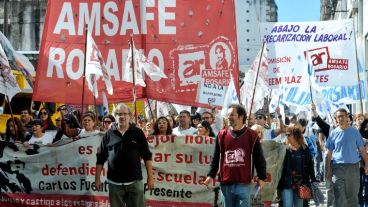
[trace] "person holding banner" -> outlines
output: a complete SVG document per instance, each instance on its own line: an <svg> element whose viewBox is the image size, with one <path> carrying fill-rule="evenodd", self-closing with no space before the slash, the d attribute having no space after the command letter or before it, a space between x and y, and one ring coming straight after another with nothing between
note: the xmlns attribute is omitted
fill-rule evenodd
<svg viewBox="0 0 368 207"><path fill-rule="evenodd" d="M142 179L141 158L144 160L147 172L147 186L149 190L153 188L154 184L152 162L152 153L150 152L146 138L142 130L131 123L132 119L132 113L128 106L120 102L116 107L113 112L117 123L112 124L110 128L103 137L98 151L96 155L97 156L95 180L97 190L102 190L102 185L100 176L105 162L108 161L107 181L109 188L109 199L111 207L119 207L123 206L136 207L144 207L145 205L144 191Z"/></svg>
<svg viewBox="0 0 368 207"><path fill-rule="evenodd" d="M230 127L222 130L220 132L217 136L215 148L212 161L210 165L210 169L204 184L208 189L210 184L212 184L215 177L220 168L220 174L219 178L221 191L222 203L223 207L244 206L250 206L250 183L253 177L252 173L253 165L255 166L258 178L258 184L261 189L265 184L264 180L266 180L266 163L257 132L245 126L246 118L246 111L244 107L238 104L229 105L228 118Z"/></svg>
<svg viewBox="0 0 368 207"><path fill-rule="evenodd" d="M335 117L338 125L331 133L326 143L327 152L326 163L326 179L332 182L335 198L335 206L339 207L352 206L358 206L359 178L359 163L360 159L358 151L360 152L365 164L365 174L368 174L368 159L366 150L363 144L363 140L361 135L357 129L349 125L348 113L345 109L341 108L336 111Z"/></svg>

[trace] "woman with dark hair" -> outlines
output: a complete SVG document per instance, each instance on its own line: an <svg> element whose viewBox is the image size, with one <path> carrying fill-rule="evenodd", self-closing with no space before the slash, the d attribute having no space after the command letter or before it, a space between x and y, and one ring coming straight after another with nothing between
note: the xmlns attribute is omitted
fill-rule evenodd
<svg viewBox="0 0 368 207"><path fill-rule="evenodd" d="M82 121L82 125L83 127L81 131L78 136L82 138L85 137L91 136L96 134L100 131L96 130L95 131L96 119L94 112L88 111L84 113L83 112Z"/></svg>
<svg viewBox="0 0 368 207"><path fill-rule="evenodd" d="M299 124L294 126L294 124L289 126L286 130L285 134L287 139L288 148L287 148L283 165L282 175L279 181L278 188L282 193L283 206L298 207L303 207L303 200L298 197L299 186L304 185L311 187L311 182L316 182L314 171L314 167L311 155L310 155L308 147L305 143L304 138L302 132L302 128Z"/></svg>
<svg viewBox="0 0 368 207"><path fill-rule="evenodd" d="M216 137L215 133L213 131L211 126L209 122L205 120L201 121L197 126L197 135L213 137Z"/></svg>
<svg viewBox="0 0 368 207"><path fill-rule="evenodd" d="M109 115L104 116L103 119L103 130L101 131L107 131L110 127L113 121L114 123L115 121L114 115L113 117L110 113Z"/></svg>
<svg viewBox="0 0 368 207"><path fill-rule="evenodd" d="M23 125L20 119L16 117L14 117L14 122L12 118L9 118L6 123L6 131L4 139L7 143L23 143L25 140L27 135L30 135ZM14 123L15 121L15 125Z"/></svg>
<svg viewBox="0 0 368 207"><path fill-rule="evenodd" d="M51 119L51 115L46 108L41 108L39 111L37 118L38 119L39 119L43 122L43 126L44 130L57 130L57 128L53 123Z"/></svg>
<svg viewBox="0 0 368 207"><path fill-rule="evenodd" d="M153 132L152 135L171 135L172 133L172 129L170 125L169 121L166 117L162 116L158 118L154 124L153 128Z"/></svg>
<svg viewBox="0 0 368 207"><path fill-rule="evenodd" d="M175 118L171 115L167 115L166 118L167 118L172 129L176 127L177 127L176 124Z"/></svg>

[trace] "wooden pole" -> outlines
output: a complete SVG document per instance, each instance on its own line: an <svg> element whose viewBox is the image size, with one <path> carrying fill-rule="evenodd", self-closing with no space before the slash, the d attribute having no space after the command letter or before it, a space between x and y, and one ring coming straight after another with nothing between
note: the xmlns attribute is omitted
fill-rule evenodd
<svg viewBox="0 0 368 207"><path fill-rule="evenodd" d="M254 85L252 97L249 111L248 118L248 122L249 122L251 114L253 102L254 102L254 98L256 87L258 80L259 73L261 62L263 55L263 51L265 46L265 42L263 41L261 52L260 56L257 70L255 83Z"/></svg>
<svg viewBox="0 0 368 207"><path fill-rule="evenodd" d="M85 85L85 79L86 69L87 59L86 55L87 49L87 40L88 30L88 26L86 23L85 32L86 32L85 37L85 47L84 60L85 58L84 65L83 77L82 90L82 100L81 115L80 120L82 120L82 118L84 111L84 101Z"/></svg>
<svg viewBox="0 0 368 207"><path fill-rule="evenodd" d="M134 111L134 115L136 125L138 123L137 112L136 96L136 92L135 75L135 69L134 52L134 45L133 34L132 32L130 39L130 46L132 54L132 58L131 62L132 68L133 84L133 95Z"/></svg>
<svg viewBox="0 0 368 207"><path fill-rule="evenodd" d="M355 32L354 33L354 37L355 51L357 68L357 77L358 81L359 93L360 105L361 109L360 107L360 112L363 113L363 107L362 94L362 90L360 82L361 81L360 76L358 62L359 62L358 59L357 46ZM354 27L354 32L355 30L355 25Z"/></svg>

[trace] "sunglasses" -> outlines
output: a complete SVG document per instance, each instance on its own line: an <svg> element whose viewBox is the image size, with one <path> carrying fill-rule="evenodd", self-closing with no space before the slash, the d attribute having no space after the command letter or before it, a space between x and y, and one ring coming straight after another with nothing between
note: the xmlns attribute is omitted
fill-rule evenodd
<svg viewBox="0 0 368 207"><path fill-rule="evenodd" d="M47 112L40 112L40 115L48 115Z"/></svg>
<svg viewBox="0 0 368 207"><path fill-rule="evenodd" d="M111 124L113 122L111 121L102 121L106 124Z"/></svg>

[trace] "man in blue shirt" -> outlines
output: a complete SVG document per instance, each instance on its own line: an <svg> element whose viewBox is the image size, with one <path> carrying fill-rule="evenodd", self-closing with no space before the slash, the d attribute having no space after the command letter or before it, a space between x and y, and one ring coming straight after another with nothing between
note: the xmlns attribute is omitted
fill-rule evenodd
<svg viewBox="0 0 368 207"><path fill-rule="evenodd" d="M363 159L366 164L365 173L368 174L368 163L367 154L363 145L362 137L357 129L349 125L349 119L347 111L344 109L338 109L335 116L338 126L330 134L326 144L326 148L328 151L326 161L326 179L332 181L335 197L335 206L339 207L352 206L358 206L359 176L359 151L361 154Z"/></svg>

